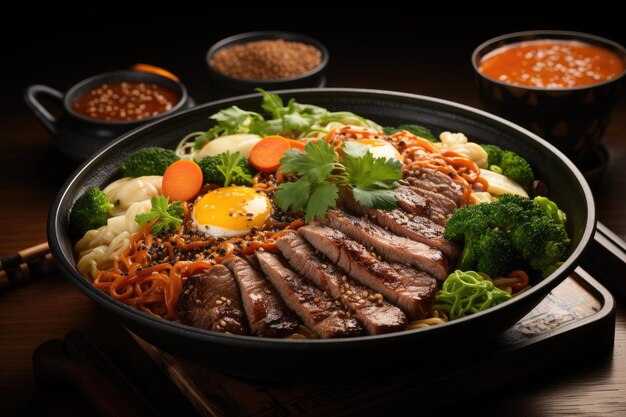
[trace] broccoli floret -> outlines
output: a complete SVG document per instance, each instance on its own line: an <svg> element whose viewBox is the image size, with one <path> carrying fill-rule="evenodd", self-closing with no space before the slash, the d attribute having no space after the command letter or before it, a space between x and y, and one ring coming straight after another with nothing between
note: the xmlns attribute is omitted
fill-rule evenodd
<svg viewBox="0 0 626 417"><path fill-rule="evenodd" d="M495 145L483 144L482 147L487 153L488 159L487 163L490 170L501 174L515 181L527 190L529 190L534 180L534 175L530 164L523 158L517 154L511 151L505 150Z"/></svg>
<svg viewBox="0 0 626 417"><path fill-rule="evenodd" d="M110 216L109 212L114 206L108 200L105 194L98 187L94 187L89 189L76 200L70 212L70 229L77 235L83 236L88 230L96 229L106 224L107 220Z"/></svg>
<svg viewBox="0 0 626 417"><path fill-rule="evenodd" d="M494 165L499 166L502 159L502 155L503 149L495 145L486 144L482 144L481 147L487 152L488 158L488 166Z"/></svg>
<svg viewBox="0 0 626 417"><path fill-rule="evenodd" d="M464 207L456 211L446 224L445 238L464 242L464 248L456 268L462 270L476 270L495 276L504 274L519 266L525 265L541 273L564 258L570 243L563 224L554 219L532 200L523 197L511 195L504 195L496 202Z"/></svg>
<svg viewBox="0 0 626 417"><path fill-rule="evenodd" d="M503 175L515 181L527 190L529 190L534 180L534 174L530 165L526 160L514 152L508 151L503 151L500 166Z"/></svg>
<svg viewBox="0 0 626 417"><path fill-rule="evenodd" d="M570 243L570 241L565 230L561 224L544 214L543 216L533 217L521 227L512 232L512 242L515 249L527 262L532 269L542 272L564 258Z"/></svg>
<svg viewBox="0 0 626 417"><path fill-rule="evenodd" d="M128 177L136 177L152 175L163 175L166 169L173 163L180 159L173 150L157 147L147 147L139 150L133 153L120 164L120 170L123 176Z"/></svg>
<svg viewBox="0 0 626 417"><path fill-rule="evenodd" d="M420 125L414 124L404 124L397 127L384 127L383 132L387 135L391 135L400 131L405 130L415 135L428 140L432 142L439 142L439 140L434 136L430 130Z"/></svg>
<svg viewBox="0 0 626 417"><path fill-rule="evenodd" d="M224 159L225 153L220 154L203 158L198 164L202 170L204 183L214 183L223 186L226 180L225 174L219 167L224 165ZM232 177L232 183L239 185L248 185L251 183L245 178L254 176L254 172L248 161L245 157L241 157L237 162L236 166L240 168L244 175L236 175Z"/></svg>

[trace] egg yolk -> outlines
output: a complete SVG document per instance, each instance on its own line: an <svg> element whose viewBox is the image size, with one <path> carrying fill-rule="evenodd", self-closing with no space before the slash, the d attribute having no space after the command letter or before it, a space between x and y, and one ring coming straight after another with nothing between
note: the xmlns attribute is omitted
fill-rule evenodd
<svg viewBox="0 0 626 417"><path fill-rule="evenodd" d="M240 236L249 233L253 227L262 228L271 213L271 203L265 194L249 187L241 186L218 188L206 194L194 205L192 217L199 229L215 237L228 236Z"/></svg>
<svg viewBox="0 0 626 417"><path fill-rule="evenodd" d="M357 139L356 142L363 144L369 147L369 152L376 158L398 159L402 163L403 159L401 155L393 145L384 140L380 139Z"/></svg>

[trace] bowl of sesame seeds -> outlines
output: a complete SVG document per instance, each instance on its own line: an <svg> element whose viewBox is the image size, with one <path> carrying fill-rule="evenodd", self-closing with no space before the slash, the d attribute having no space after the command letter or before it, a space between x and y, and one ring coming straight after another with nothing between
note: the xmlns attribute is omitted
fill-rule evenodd
<svg viewBox="0 0 626 417"><path fill-rule="evenodd" d="M193 101L188 95L185 86L174 76L169 77L151 72L132 70L122 70L95 75L76 84L65 93L44 85L32 85L25 91L25 101L34 114L49 132L60 151L72 159L83 160L117 137L146 123L193 106ZM57 106L59 115L54 115L40 102L42 98L47 99L48 107Z"/></svg>
<svg viewBox="0 0 626 417"><path fill-rule="evenodd" d="M329 58L328 49L317 40L305 35L280 31L258 31L239 34L224 39L214 44L209 50L206 58L211 80L211 93L214 98L221 98L240 95L254 92L255 87L268 90L298 88L310 88L323 87L325 83L325 71Z"/></svg>

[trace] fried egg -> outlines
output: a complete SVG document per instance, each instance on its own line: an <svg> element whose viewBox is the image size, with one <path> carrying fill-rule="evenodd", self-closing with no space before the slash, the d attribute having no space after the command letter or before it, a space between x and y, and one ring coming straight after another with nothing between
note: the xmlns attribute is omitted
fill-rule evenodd
<svg viewBox="0 0 626 417"><path fill-rule="evenodd" d="M249 187L241 186L221 188L211 191L200 198L193 207L192 219L198 230L216 238L223 237L233 237L247 235L254 227L262 229L271 212L271 203L265 194Z"/></svg>
<svg viewBox="0 0 626 417"><path fill-rule="evenodd" d="M363 144L369 147L369 151L375 158L379 158L396 159L401 162L403 161L403 158L394 146L386 141L381 139L357 139L356 142Z"/></svg>

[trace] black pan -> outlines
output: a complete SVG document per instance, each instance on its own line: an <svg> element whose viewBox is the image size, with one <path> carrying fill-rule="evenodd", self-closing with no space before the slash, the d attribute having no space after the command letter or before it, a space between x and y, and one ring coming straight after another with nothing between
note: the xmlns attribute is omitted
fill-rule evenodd
<svg viewBox="0 0 626 417"><path fill-rule="evenodd" d="M251 378L278 380L325 378L362 373L395 372L400 369L418 372L430 363L436 362L440 352L455 350L465 352L472 347L489 341L529 312L552 289L574 270L595 229L595 214L592 193L578 169L554 147L521 127L494 116L467 106L429 97L385 91L349 89L314 89L279 91L283 98L294 98L299 102L316 104L336 111L349 110L387 126L410 122L420 123L432 129L437 134L442 131L463 132L475 142L496 144L519 153L530 161L538 176L549 184L550 196L568 215L568 231L573 243L570 255L562 267L528 291L512 300L483 312L434 327L385 335L333 340L278 340L221 334L155 318L133 309L99 291L80 275L75 266L73 243L68 230L68 213L75 199L90 186L104 186L118 177L118 164L130 153L140 148L152 145L174 148L180 139L190 132L207 129L213 124L207 117L219 110L234 104L246 109L259 111L260 96L255 94L211 103L169 117L128 133L101 150L79 168L61 189L51 209L48 226L48 238L52 252L63 274L87 296L117 316L122 324L149 342L180 357L206 364L224 372Z"/></svg>

